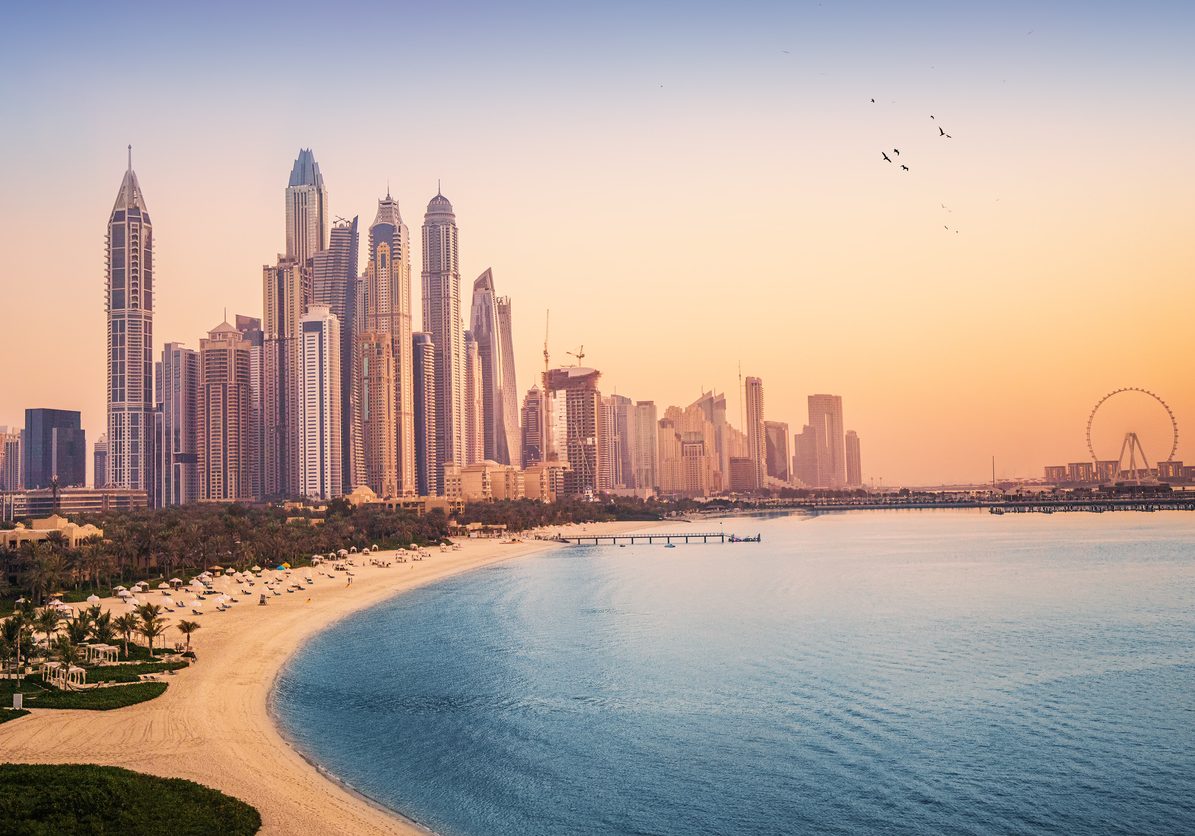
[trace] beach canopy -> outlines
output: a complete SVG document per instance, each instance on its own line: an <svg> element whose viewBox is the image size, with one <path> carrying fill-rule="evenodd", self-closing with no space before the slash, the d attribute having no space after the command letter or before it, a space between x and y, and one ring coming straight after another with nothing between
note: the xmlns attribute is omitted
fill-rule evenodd
<svg viewBox="0 0 1195 836"><path fill-rule="evenodd" d="M254 565L251 569L250 571L255 572L260 572L262 571L262 567L258 565Z"/></svg>
<svg viewBox="0 0 1195 836"><path fill-rule="evenodd" d="M97 595L92 594L86 598L86 602L91 604L98 603L101 599Z"/></svg>
<svg viewBox="0 0 1195 836"><path fill-rule="evenodd" d="M176 577L170 579L169 583L175 584L182 583L182 579Z"/></svg>
<svg viewBox="0 0 1195 836"><path fill-rule="evenodd" d="M347 556L350 552L346 549L343 548L339 550L337 554L341 556Z"/></svg>
<svg viewBox="0 0 1195 836"><path fill-rule="evenodd" d="M170 587L168 583L164 582L161 582L157 587L158 589L163 590L168 590Z"/></svg>

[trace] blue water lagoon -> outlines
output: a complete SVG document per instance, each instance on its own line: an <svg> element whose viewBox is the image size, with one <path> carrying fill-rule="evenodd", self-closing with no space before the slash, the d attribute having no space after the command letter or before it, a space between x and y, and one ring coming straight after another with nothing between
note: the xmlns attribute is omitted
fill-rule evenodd
<svg viewBox="0 0 1195 836"><path fill-rule="evenodd" d="M486 568L410 592L345 620L311 641L285 668L272 698L279 723L298 748L347 785L442 834L1127 833L1195 833L1195 514L1013 515L936 511L741 518L697 524L764 537L760 544L564 548Z"/></svg>

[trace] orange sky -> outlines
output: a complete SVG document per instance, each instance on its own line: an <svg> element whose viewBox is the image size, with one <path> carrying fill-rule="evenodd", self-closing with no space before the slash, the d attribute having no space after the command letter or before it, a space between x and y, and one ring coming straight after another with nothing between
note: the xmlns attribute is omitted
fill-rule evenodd
<svg viewBox="0 0 1195 836"><path fill-rule="evenodd" d="M541 19L533 29L463 31L443 65L434 64L423 41L386 59L356 47L349 32L326 32L337 64L312 71L309 110L292 108L297 80L244 45L253 38L208 32L194 44L163 24L146 59L147 106L107 99L103 41L86 41L85 22L55 33L36 17L23 21L26 49L1 60L0 122L21 127L0 136L10 173L0 199L5 314L0 350L8 361L0 423L19 424L30 405L82 409L90 442L104 424L103 236L130 142L155 228L158 267L155 341L197 342L224 313L261 314L260 268L283 247L283 188L298 147L312 146L327 181L333 215L359 214L367 226L389 181L417 245L422 213L439 177L458 214L464 287L491 265L499 292L513 297L519 384L525 390L541 369L544 311L551 307L553 358L585 344L586 362L602 370L604 389L666 405L693 401L703 387L727 391L737 414L737 368L764 379L766 417L801 427L809 392L843 394L847 425L862 437L865 478L894 485L988 478L993 453L1001 475L1040 475L1042 465L1084 458L1083 428L1091 405L1107 390L1135 384L1159 391L1195 432L1195 393L1188 350L1195 299L1195 206L1188 12L1172 21L1159 4L1125 23L1103 12L1082 26L1026 8L998 20L957 15L923 37L912 19L889 41L880 24L763 4L758 20L728 25L711 6L685 26L630 30L616 9L613 23ZM896 147L908 174L879 158Z"/></svg>

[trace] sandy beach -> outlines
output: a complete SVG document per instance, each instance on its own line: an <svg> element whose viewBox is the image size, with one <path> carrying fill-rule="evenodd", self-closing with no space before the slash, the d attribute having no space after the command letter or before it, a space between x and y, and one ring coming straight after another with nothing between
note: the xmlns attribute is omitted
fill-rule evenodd
<svg viewBox="0 0 1195 836"><path fill-rule="evenodd" d="M428 832L415 824L375 805L323 775L282 737L269 715L268 704L273 683L282 666L308 638L347 615L415 587L487 565L560 547L553 542L530 540L509 545L493 540L464 540L461 549L442 553L436 548L426 560L377 568L358 556L351 587L340 572L334 580L316 572L314 585L302 591L271 598L267 606L258 606L256 590L227 612L217 612L211 603L201 617L180 611L168 615L172 624L186 618L203 624L191 639L199 662L173 676L162 676L171 685L163 696L145 703L112 711L35 710L28 716L0 725L0 761L35 763L90 763L119 766L152 774L193 780L244 800L259 809L263 822L261 833L411 834ZM588 533L615 533L649 528L653 523L627 522L568 527ZM118 614L127 610L113 598L100 604ZM164 636L171 645L180 638L172 628ZM222 580L218 587L237 588L235 583ZM301 578L308 572L296 569L294 577ZM142 597L153 603L156 592Z"/></svg>

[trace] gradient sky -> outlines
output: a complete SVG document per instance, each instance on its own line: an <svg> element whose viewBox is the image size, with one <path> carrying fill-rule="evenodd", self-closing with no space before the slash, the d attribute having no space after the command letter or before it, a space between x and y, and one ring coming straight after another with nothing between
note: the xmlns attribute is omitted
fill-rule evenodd
<svg viewBox="0 0 1195 836"><path fill-rule="evenodd" d="M90 442L104 430L104 233L129 144L155 227L157 265L155 339L192 345L228 312L261 315L261 267L284 247L283 190L297 149L312 146L328 186L332 214L371 220L388 180L417 244L423 211L439 177L458 214L463 286L492 265L499 292L513 296L519 387L530 387L540 371L545 308L551 308L553 365L582 344L606 391L683 406L708 387L726 391L736 414L738 366L765 381L765 416L801 428L808 392L843 394L847 426L861 433L865 478L910 484L988 478L994 453L1001 475L1040 475L1041 465L1085 458L1083 431L1089 408L1105 391L1135 384L1159 391L1195 433L1195 398L1190 351L1195 294L1195 166L1189 145L1195 133L1195 9L1190 3L834 3L370 4L110 4L26 4L4 10L5 47L0 56L0 147L7 168L0 200L5 371L0 423L19 424L30 405L81 409ZM879 158L896 146L907 175Z"/></svg>

